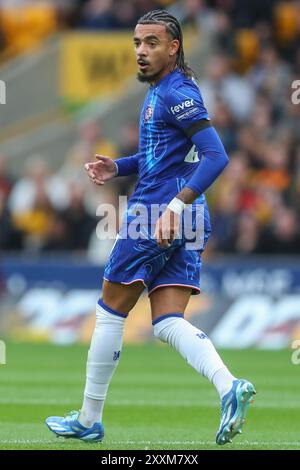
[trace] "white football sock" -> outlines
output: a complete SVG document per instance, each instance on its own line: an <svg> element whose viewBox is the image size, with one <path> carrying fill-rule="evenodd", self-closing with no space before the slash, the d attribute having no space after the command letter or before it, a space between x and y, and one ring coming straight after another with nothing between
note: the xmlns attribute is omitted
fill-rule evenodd
<svg viewBox="0 0 300 470"><path fill-rule="evenodd" d="M112 309L105 305L101 299L97 305L96 314L96 324L92 339L88 356L86 371L86 383L84 393L84 399L79 418L79 422L86 427L91 427L94 423L102 420L103 407L110 381L118 364L122 347L124 326L127 315L116 312Z"/></svg>
<svg viewBox="0 0 300 470"><path fill-rule="evenodd" d="M216 372L212 378L212 382L215 386L219 393L221 400L225 394L226 394L231 390L233 381L236 379L225 366L221 369Z"/></svg>
<svg viewBox="0 0 300 470"><path fill-rule="evenodd" d="M162 341L168 343L181 354L185 361L214 384L218 391L221 398L231 388L234 378L224 364L209 338L201 331L184 319L182 314L168 314L158 318L153 322L154 328L154 335ZM223 371L218 375L218 371Z"/></svg>

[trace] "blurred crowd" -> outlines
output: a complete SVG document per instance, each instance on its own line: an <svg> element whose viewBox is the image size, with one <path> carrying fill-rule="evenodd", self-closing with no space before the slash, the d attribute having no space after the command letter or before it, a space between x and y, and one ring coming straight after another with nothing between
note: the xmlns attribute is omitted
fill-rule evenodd
<svg viewBox="0 0 300 470"><path fill-rule="evenodd" d="M71 28L90 30L116 30L133 28L138 18L148 11L157 8L165 8L175 0L56 0L0 0L0 57L2 61L36 47L45 39L55 32Z"/></svg>
<svg viewBox="0 0 300 470"><path fill-rule="evenodd" d="M172 6L174 13L184 19L184 23L210 31L217 51L204 65L204 73L200 81L200 88L211 117L230 157L230 164L221 177L206 194L211 211L213 233L207 250L213 253L264 254L300 254L299 214L300 208L300 105L292 100L293 80L300 80L300 1L251 0L187 0L178 2ZM89 254L99 253L95 227L99 220L95 210L100 202L110 202L116 206L118 194L129 194L133 188L135 179L118 178L101 189L91 186L83 170L83 165L96 153L115 157L131 155L137 152L138 122L127 122L122 130L122 148L102 136L100 122L86 121L78 128L78 140L70 150L60 171L54 175L41 156L33 156L28 160L26 176L16 181L8 173L5 156L0 156L0 250L24 250L28 252L43 252L69 250L76 251L88 250ZM140 1L128 2L108 0L88 0L77 3L81 13L67 18L75 26L89 28L119 28L132 26L143 11L169 2ZM108 252L102 249L104 262ZM13 2L17 4L32 3L24 1ZM70 2L62 1L66 8ZM108 251L112 242L107 242ZM0 0L0 5L7 3ZM112 8L117 3L119 8Z"/></svg>
<svg viewBox="0 0 300 470"><path fill-rule="evenodd" d="M231 10L224 8L221 15L222 21L218 18L215 36L218 52L206 65L206 75L200 84L206 105L230 157L230 164L221 178L207 194L212 210L213 234L209 247L216 252L249 254L258 253L270 254L275 253L287 254L300 253L299 217L300 213L300 105L292 98L294 91L292 84L300 78L300 2L248 1L243 0L236 3L236 9L233 15Z"/></svg>
<svg viewBox="0 0 300 470"><path fill-rule="evenodd" d="M121 131L122 137L122 146L117 146L102 135L100 123L88 119L78 126L78 139L69 150L59 171L54 173L43 155L32 155L26 161L24 176L15 180L8 171L8 158L0 153L0 251L21 251L29 255L43 253L71 251L75 253L86 252L91 259L100 262L105 262L114 240L115 232L109 232L109 227L104 224L107 240L99 239L96 232L97 224L108 216L108 204L116 208L115 227L118 231L119 223L119 195L130 195L137 178L118 178L101 188L92 184L89 180L84 169L84 164L93 160L96 153L115 158L120 155L126 156L136 153L138 138L138 128L135 122L127 122ZM99 213L100 204L105 204Z"/></svg>

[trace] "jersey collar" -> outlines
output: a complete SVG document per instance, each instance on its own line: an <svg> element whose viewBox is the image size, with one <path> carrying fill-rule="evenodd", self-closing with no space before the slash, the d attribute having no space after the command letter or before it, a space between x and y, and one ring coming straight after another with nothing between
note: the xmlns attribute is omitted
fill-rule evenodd
<svg viewBox="0 0 300 470"><path fill-rule="evenodd" d="M168 81L171 77L172 76L177 73L179 73L181 72L177 69L173 70L173 71L166 75L162 78L154 85L150 85L150 89L153 90L159 86L163 83Z"/></svg>

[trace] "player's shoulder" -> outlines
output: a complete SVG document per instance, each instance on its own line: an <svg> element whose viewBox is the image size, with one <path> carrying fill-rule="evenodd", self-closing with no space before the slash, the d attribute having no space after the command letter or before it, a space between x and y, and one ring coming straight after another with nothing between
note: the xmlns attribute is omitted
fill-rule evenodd
<svg viewBox="0 0 300 470"><path fill-rule="evenodd" d="M186 76L183 72L178 71L171 75L166 92L166 101L174 102L174 100L194 99L202 101L202 96L198 84L194 78Z"/></svg>
<svg viewBox="0 0 300 470"><path fill-rule="evenodd" d="M168 82L168 86L164 98L164 116L166 120L171 118L172 122L180 123L180 126L186 126L195 120L208 119L208 113L205 107L197 82L191 78L187 77L181 72L176 71L176 72L172 74Z"/></svg>
<svg viewBox="0 0 300 470"><path fill-rule="evenodd" d="M193 77L189 77L182 72L178 71L172 75L168 83L167 93L172 95L180 93L189 93L193 95L197 95L202 96L197 82Z"/></svg>

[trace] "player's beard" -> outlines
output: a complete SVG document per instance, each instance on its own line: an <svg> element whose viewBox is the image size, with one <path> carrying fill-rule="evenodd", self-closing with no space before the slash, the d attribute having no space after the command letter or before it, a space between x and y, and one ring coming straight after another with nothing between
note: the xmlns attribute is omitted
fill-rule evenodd
<svg viewBox="0 0 300 470"><path fill-rule="evenodd" d="M137 77L138 80L143 83L150 83L156 81L156 80L160 74L160 72L158 72L151 74L145 74L141 72L138 72Z"/></svg>

